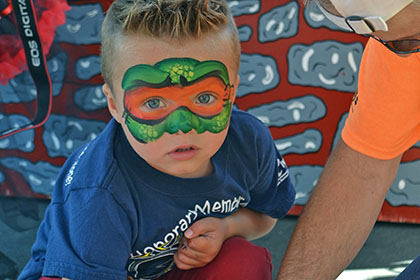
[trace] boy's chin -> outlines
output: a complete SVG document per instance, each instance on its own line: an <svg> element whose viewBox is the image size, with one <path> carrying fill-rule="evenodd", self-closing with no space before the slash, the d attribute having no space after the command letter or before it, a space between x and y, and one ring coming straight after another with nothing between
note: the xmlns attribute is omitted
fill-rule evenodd
<svg viewBox="0 0 420 280"><path fill-rule="evenodd" d="M197 178L204 177L209 175L213 172L213 168L209 160L209 163L202 166L203 167L197 168L197 166L196 165L189 168L188 167L180 168L170 168L170 170L160 170L170 175L181 178Z"/></svg>

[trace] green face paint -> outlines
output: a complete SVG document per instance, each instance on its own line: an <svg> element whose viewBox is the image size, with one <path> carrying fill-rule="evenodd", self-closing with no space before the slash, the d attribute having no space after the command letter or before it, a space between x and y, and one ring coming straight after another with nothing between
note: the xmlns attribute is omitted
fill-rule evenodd
<svg viewBox="0 0 420 280"><path fill-rule="evenodd" d="M146 143L157 140L166 132L172 134L180 131L186 133L194 129L200 134L206 131L218 133L224 130L228 125L232 106L233 97L231 93L232 87L229 83L229 78L227 69L223 63L216 61L205 61L201 62L190 58L170 58L153 65L137 65L128 69L122 80L122 87L125 92L124 96L125 122L132 135L141 143ZM147 108L144 104L151 100L158 100L157 98L164 100L171 100L165 108ZM202 92L208 96L203 100L208 100L210 94L215 101L210 104L199 104L191 99Z"/></svg>

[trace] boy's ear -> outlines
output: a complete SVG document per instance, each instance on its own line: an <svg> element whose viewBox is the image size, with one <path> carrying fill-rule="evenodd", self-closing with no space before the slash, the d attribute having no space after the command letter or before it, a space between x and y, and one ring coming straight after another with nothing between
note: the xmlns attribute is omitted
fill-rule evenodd
<svg viewBox="0 0 420 280"><path fill-rule="evenodd" d="M236 80L234 85L233 96L232 104L234 103L236 98L236 94L239 84L240 80L240 76L238 75L237 74Z"/></svg>
<svg viewBox="0 0 420 280"><path fill-rule="evenodd" d="M107 99L107 104L109 111L115 120L120 123L121 121L121 116L119 113L118 108L114 99L111 89L108 84L105 83L102 88L105 95Z"/></svg>

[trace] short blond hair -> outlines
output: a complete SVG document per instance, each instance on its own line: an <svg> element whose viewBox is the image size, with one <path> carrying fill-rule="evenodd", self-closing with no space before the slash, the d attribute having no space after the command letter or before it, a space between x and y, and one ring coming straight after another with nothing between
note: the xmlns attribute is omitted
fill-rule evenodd
<svg viewBox="0 0 420 280"><path fill-rule="evenodd" d="M101 39L101 65L102 75L106 83L112 88L113 65L112 60L116 55L117 47L116 45L121 37L127 35L141 35L156 38L166 38L178 40L180 41L187 38L198 38L208 33L215 33L227 30L231 36L230 44L236 68L238 72L240 60L240 44L236 25L227 3L225 0L115 0L108 10L102 26Z"/></svg>

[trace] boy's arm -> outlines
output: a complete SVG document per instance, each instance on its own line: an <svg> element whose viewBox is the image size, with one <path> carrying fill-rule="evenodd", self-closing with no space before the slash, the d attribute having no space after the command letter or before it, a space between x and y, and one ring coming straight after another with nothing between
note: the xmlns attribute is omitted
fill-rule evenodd
<svg viewBox="0 0 420 280"><path fill-rule="evenodd" d="M184 237L181 243L180 248L174 257L175 262L178 268L185 270L204 266L213 260L219 252L225 240L234 236L240 236L250 240L260 237L268 233L274 226L277 220L265 214L257 212L247 208L240 208L233 214L227 217L223 218L208 217L197 221L184 233Z"/></svg>
<svg viewBox="0 0 420 280"><path fill-rule="evenodd" d="M280 271L277 279L285 280L290 279L335 279L348 265L360 249L370 232L375 222L386 194L397 172L401 156L390 160L381 160L368 157L353 150L340 140L330 157L323 171L318 184L305 208L303 213L299 220L284 257Z"/></svg>
<svg viewBox="0 0 420 280"><path fill-rule="evenodd" d="M257 212L247 208L240 208L237 212L225 218L224 219L227 226L227 231L225 239L235 236L239 236L243 237L248 240L253 240L263 236L270 232L276 224L277 219L271 217L263 213Z"/></svg>

